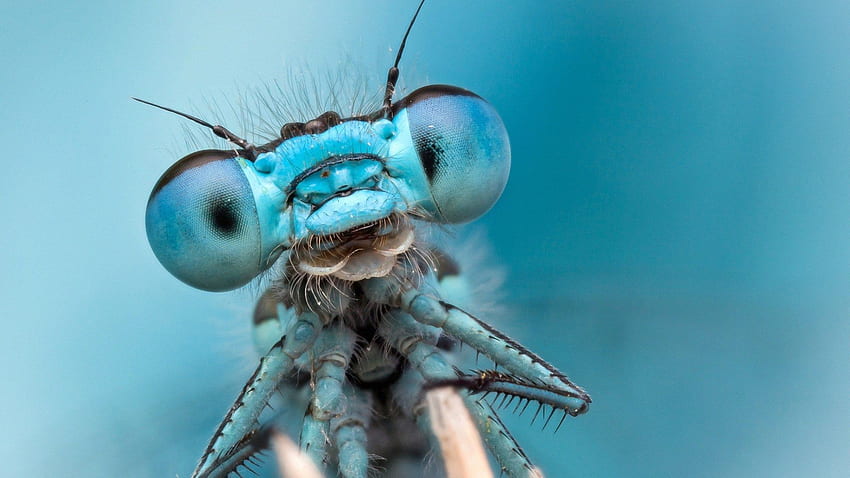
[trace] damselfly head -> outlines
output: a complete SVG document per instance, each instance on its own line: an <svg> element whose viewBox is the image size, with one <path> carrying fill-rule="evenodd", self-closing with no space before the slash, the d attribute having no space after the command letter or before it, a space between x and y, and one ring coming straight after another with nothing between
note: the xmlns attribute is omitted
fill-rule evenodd
<svg viewBox="0 0 850 478"><path fill-rule="evenodd" d="M256 147L224 128L158 105L202 125L238 147L231 150L205 150L188 155L166 171L153 190L148 203L146 224L149 241L158 259L176 278L203 290L222 291L241 287L272 265L284 250L297 249L300 271L314 275L333 274L337 279L355 281L388 274L397 260L410 246L412 222L388 220L408 216L439 223L463 223L477 218L491 208L505 187L510 167L510 148L505 128L495 109L482 98L464 89L442 84L422 87L398 101L392 102L401 54L414 21L410 23L389 74L382 108L372 114L344 117L329 111L311 120L283 125L278 139ZM381 229L380 224L396 224L389 230Z"/></svg>

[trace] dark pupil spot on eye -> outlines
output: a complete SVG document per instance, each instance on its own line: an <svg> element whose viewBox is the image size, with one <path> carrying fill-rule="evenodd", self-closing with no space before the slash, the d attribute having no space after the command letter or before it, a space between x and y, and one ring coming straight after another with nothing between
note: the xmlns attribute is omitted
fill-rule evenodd
<svg viewBox="0 0 850 478"><path fill-rule="evenodd" d="M442 144L444 138L440 135L434 134L424 134L415 139L416 147L424 169L429 180L433 181L440 158L445 154L445 149Z"/></svg>
<svg viewBox="0 0 850 478"><path fill-rule="evenodd" d="M215 199L209 204L207 212L207 220L218 233L223 236L230 236L235 235L238 231L238 217L236 212L230 202L222 199Z"/></svg>

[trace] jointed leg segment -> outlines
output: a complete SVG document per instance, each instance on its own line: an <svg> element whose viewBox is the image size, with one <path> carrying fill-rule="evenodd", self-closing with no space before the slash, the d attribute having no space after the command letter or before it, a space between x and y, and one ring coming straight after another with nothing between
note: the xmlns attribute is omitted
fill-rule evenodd
<svg viewBox="0 0 850 478"><path fill-rule="evenodd" d="M367 435L366 430L371 420L371 394L347 384L343 388L347 401L347 405L343 414L331 421L331 429L338 451L338 471L343 478L366 478L369 467L369 458L367 450Z"/></svg>
<svg viewBox="0 0 850 478"><path fill-rule="evenodd" d="M223 476L243 462L235 458L248 446L253 435L259 426L257 419L268 403L269 399L285 376L292 372L295 360L301 356L314 343L322 329L323 324L317 315L311 312L305 312L289 324L285 334L260 361L259 366L246 384L213 436L192 476L197 477L205 477L215 473Z"/></svg>
<svg viewBox="0 0 850 478"><path fill-rule="evenodd" d="M390 311L384 318L378 332L407 359L429 382L449 381L457 376L453 368L444 358L444 353L435 346L436 340L429 332L429 327L415 321L409 314L399 311ZM464 390L461 395L487 446L505 472L511 477L527 477L534 469L528 458L504 426L490 405L480 397L474 397Z"/></svg>
<svg viewBox="0 0 850 478"><path fill-rule="evenodd" d="M393 385L391 399L402 404L406 414L421 426L429 424L428 413L417 402L422 386L448 385L461 389L461 396L486 445L507 475L513 478L536 476L535 468L481 393L503 394L507 398L531 401L571 415L584 414L590 402L589 396L549 363L485 322L395 277L383 277L361 281L359 286L365 300L389 306L389 310L382 314L373 333L398 353L412 367L402 371L401 380ZM320 468L325 466L332 446L336 448L339 472L345 478L365 478L370 467L366 441L371 417L372 391L348 383L357 332L342 319L329 325L313 312L302 312L284 325L284 335L268 352L219 427L192 477L226 476L258 450L251 440L259 427L258 418L274 392L296 368L305 371L310 367L312 393L301 431L301 447ZM490 358L506 372L487 370L466 374L456 370L446 359L445 351L436 346L443 334L471 347Z"/></svg>
<svg viewBox="0 0 850 478"><path fill-rule="evenodd" d="M497 365L504 368L516 377L518 383L557 394L564 410L571 415L576 415L586 412L591 401L590 396L553 366L500 331L460 309L444 302L416 288L404 289L401 284L390 282L383 277L368 281L364 286L364 291L374 301L388 304L408 313L419 323L441 329L447 334L492 359Z"/></svg>
<svg viewBox="0 0 850 478"><path fill-rule="evenodd" d="M312 360L314 371L312 375L314 388L308 411L304 418L301 436L301 448L321 468L326 464L327 450L330 434L330 421L341 415L345 405L345 397L343 392L348 366L354 347L354 333L342 324L337 324L326 329L321 338L313 347L314 353Z"/></svg>

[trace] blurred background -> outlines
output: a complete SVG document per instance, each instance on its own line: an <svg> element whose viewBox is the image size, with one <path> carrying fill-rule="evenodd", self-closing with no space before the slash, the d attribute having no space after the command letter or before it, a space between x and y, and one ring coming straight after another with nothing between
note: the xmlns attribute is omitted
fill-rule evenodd
<svg viewBox="0 0 850 478"><path fill-rule="evenodd" d="M513 149L512 177L499 204L474 227L487 231L495 263L509 271L500 297L514 317L501 327L584 385L595 398L590 414L567 422L557 434L529 424L530 416L506 418L514 434L549 477L666 476L850 476L850 221L850 3L838 0L777 2L712 0L498 2L429 0L412 33L401 70L409 90L426 83L450 83L475 91L496 105L508 127ZM180 119L130 101L133 95L200 115L212 99L239 103L239 92L283 77L295 65L323 73L350 59L378 91L416 2L155 1L5 2L0 25L0 142L7 150L0 182L0 358L2 370L0 461L5 476L188 477L213 430L254 366L249 319L255 290L218 294L195 291L169 276L146 245L143 219L148 193L162 172L187 151Z"/></svg>

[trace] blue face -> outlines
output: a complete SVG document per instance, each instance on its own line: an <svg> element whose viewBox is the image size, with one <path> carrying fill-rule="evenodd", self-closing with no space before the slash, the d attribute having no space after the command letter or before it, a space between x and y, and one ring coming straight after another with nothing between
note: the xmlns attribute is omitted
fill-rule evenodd
<svg viewBox="0 0 850 478"><path fill-rule="evenodd" d="M282 252L316 240L332 250L360 240L355 232L367 228L383 241L380 246L371 245L378 253L401 249L411 233L390 219L412 218L441 223L460 223L473 220L491 208L503 191L510 170L510 149L506 130L494 108L477 95L453 86L425 86L392 105L392 121L377 114L345 120L330 112L304 125L284 125L281 139L256 149L261 153L252 156L235 151L206 150L190 154L169 168L154 188L147 205L146 228L150 245L163 266L186 284L209 291L227 291L244 285L272 265ZM384 268L378 254L355 265L345 263L332 273L349 281L379 275ZM340 264L327 264L326 258L315 256L303 266L311 273L322 274Z"/></svg>

